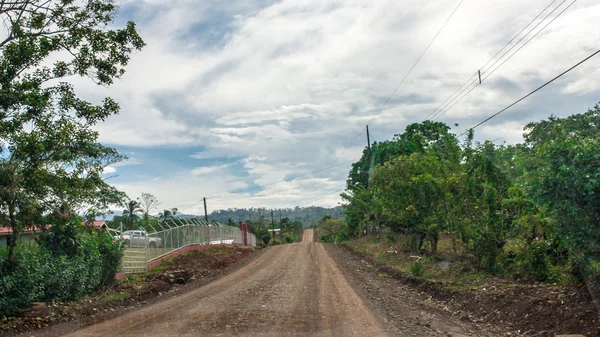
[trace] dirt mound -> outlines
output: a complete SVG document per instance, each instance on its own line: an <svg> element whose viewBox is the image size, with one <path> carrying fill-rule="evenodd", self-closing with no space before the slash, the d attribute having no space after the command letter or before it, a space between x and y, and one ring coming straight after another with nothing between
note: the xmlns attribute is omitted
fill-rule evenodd
<svg viewBox="0 0 600 337"><path fill-rule="evenodd" d="M378 271L430 294L437 300L441 300L449 304L462 319L482 324L502 325L522 335L545 336L554 336L558 334L582 334L588 336L600 336L600 325L598 311L585 287L580 287L564 285L530 285L492 286L468 290L460 290L452 289L452 284L415 277L405 272L374 260L372 256L366 253L357 252L348 246L342 245L346 250L375 266Z"/></svg>
<svg viewBox="0 0 600 337"><path fill-rule="evenodd" d="M204 250L193 251L165 261L159 265L147 275L144 286L140 293L145 296L161 295L169 291L173 288L188 283L189 281L202 280L220 275L226 267L248 256L254 250L249 248L227 247L215 247Z"/></svg>
<svg viewBox="0 0 600 337"><path fill-rule="evenodd" d="M213 247L200 251L192 251L171 259L166 260L147 274L132 274L123 279L118 281L111 287L81 300L67 303L39 304L19 317L13 317L0 322L0 335L13 335L23 332L28 332L70 321L77 320L77 325L83 326L99 322L140 306L160 300L170 293L190 290L210 282L230 269L228 267L245 258L254 252L254 248L230 247Z"/></svg>

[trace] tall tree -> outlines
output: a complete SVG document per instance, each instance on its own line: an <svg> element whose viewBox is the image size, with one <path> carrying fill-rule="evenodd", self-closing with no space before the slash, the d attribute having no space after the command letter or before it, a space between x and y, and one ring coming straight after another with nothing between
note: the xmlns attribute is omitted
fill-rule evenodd
<svg viewBox="0 0 600 337"><path fill-rule="evenodd" d="M97 105L78 98L73 86L65 81L72 76L85 77L100 85L109 85L124 73L132 52L145 46L132 21L120 30L108 28L117 14L115 5L109 0L16 0L0 2L0 16L8 30L6 38L0 42L0 216L1 225L11 227L13 235L8 257L12 264L15 245L24 228L40 221L43 215L62 216L67 222L71 210L93 206L97 210L107 208L109 204L118 204L124 195L104 182L102 176L103 168L124 158L115 150L97 143L98 134L92 126L119 112L119 105L108 97Z"/></svg>
<svg viewBox="0 0 600 337"><path fill-rule="evenodd" d="M141 197L137 199L143 212L143 219L145 224L148 224L150 220L150 212L156 209L160 203L158 199L152 194L148 193L142 193Z"/></svg>
<svg viewBox="0 0 600 337"><path fill-rule="evenodd" d="M572 252L580 258L600 257L600 122L600 109L598 105L583 114L574 115L563 119L552 117L546 121L528 124L526 128L527 132L525 136L526 142L540 160L536 161L527 186L527 190L537 205L545 205L553 217L558 220L555 229L569 246Z"/></svg>
<svg viewBox="0 0 600 337"><path fill-rule="evenodd" d="M134 225L136 221L139 217L139 213L143 212L142 211L138 202L134 200L129 200L128 202L123 205L127 208L123 211L122 217L125 218L126 226L127 229L130 230L134 229Z"/></svg>

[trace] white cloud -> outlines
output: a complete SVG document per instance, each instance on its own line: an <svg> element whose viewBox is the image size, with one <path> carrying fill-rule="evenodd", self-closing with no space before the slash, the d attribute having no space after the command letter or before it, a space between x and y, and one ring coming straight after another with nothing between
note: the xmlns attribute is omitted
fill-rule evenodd
<svg viewBox="0 0 600 337"><path fill-rule="evenodd" d="M229 167L233 164L225 164L223 165L207 166L201 167L194 168L191 173L194 175L206 175L211 173L215 173L221 172L228 167Z"/></svg>
<svg viewBox="0 0 600 337"><path fill-rule="evenodd" d="M366 142L363 135L357 137L417 58L456 4L441 0L365 1L284 0L273 4L239 1L223 6L216 2L175 1L169 2L123 0L123 6L137 5L140 29L149 46L132 56L131 65L123 79L108 89L79 83L78 92L88 99L98 100L108 94L118 100L122 108L121 114L98 127L101 141L114 145L150 148L167 147L191 147L196 159L242 158L243 172L226 172L234 168L217 163L181 171L173 178L154 181L150 178L121 186L134 195L144 188L160 192L166 203L174 204L235 190L240 185L262 184L305 173L359 157ZM547 5L545 1L491 0L464 2L425 56L383 110L369 123L373 134L379 141L401 132L408 123L421 121ZM600 3L578 2L440 120L463 129L494 113L580 60L600 44L600 35L588 33L595 31ZM482 127L476 134L513 143L520 140L524 123L551 114L571 114L595 103L594 93L600 89L598 60L591 60L544 90ZM273 185L258 193L226 194L219 203L221 207L278 205L289 206L304 203L342 185L350 168L346 165L311 176L324 182L309 187L298 181ZM324 198L316 203L334 205L338 197Z"/></svg>
<svg viewBox="0 0 600 337"><path fill-rule="evenodd" d="M131 158L131 157L126 160L112 164L111 166L114 167L121 167L126 166L139 165L143 164L142 161L139 160L135 158Z"/></svg>
<svg viewBox="0 0 600 337"><path fill-rule="evenodd" d="M109 174L116 173L117 171L115 167L113 166L106 166L105 168L104 166L103 173L105 174Z"/></svg>

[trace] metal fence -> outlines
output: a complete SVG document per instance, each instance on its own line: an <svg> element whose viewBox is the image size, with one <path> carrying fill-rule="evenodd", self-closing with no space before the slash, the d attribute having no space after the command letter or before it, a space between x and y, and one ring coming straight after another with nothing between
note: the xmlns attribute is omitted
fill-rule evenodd
<svg viewBox="0 0 600 337"><path fill-rule="evenodd" d="M174 219L159 223L160 230L149 233L142 230L134 230L122 232L120 236L122 241L126 246L123 257L122 266L122 273L136 273L148 271L148 263L167 255L174 251L190 246L233 244L256 246L256 238L245 225L240 228L221 224L216 222L210 222L194 220Z"/></svg>

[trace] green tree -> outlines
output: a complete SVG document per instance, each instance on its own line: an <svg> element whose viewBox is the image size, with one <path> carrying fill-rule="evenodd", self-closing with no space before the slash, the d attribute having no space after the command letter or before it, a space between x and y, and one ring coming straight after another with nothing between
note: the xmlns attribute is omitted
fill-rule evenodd
<svg viewBox="0 0 600 337"><path fill-rule="evenodd" d="M461 223L463 239L466 246L479 261L480 265L490 272L497 272L497 257L502 253L513 226L504 209L504 201L508 196L508 190L513 185L502 171L496 146L491 141L487 141L482 144L478 144L474 147L467 146L465 152L463 182L464 189L461 193L463 215Z"/></svg>
<svg viewBox="0 0 600 337"><path fill-rule="evenodd" d="M107 97L101 104L95 105L78 98L72 85L65 81L70 76L86 77L101 85L109 85L123 73L132 52L145 46L131 21L122 29L107 28L116 15L116 6L110 0L89 0L82 2L70 0L0 2L0 14L8 29L7 37L0 42L0 194L0 225L12 227L13 231L8 257L10 267L13 261L15 245L23 229L41 220L42 215L69 216L71 210L92 206L98 210L120 202L124 195L103 181L102 174L105 167L124 158L115 150L97 143L98 133L92 128L95 124L118 112L120 106L113 100Z"/></svg>
<svg viewBox="0 0 600 337"><path fill-rule="evenodd" d="M525 137L527 143L541 160L536 162L536 169L531 175L531 179L527 187L534 202L538 205L544 205L556 220L555 230L568 245L573 253L585 259L600 257L600 150L600 108L596 106L585 113L562 119L552 117L547 121L527 125L528 132Z"/></svg>
<svg viewBox="0 0 600 337"><path fill-rule="evenodd" d="M139 218L140 214L142 211L138 202L134 200L130 200L123 205L127 208L123 210L122 217L125 221L125 227L128 231L134 229L136 223Z"/></svg>
<svg viewBox="0 0 600 337"><path fill-rule="evenodd" d="M170 209L166 209L162 211L164 212L159 213L159 217L158 215L159 220L165 221L166 220L173 219L174 217L177 213L177 208L174 208Z"/></svg>
<svg viewBox="0 0 600 337"><path fill-rule="evenodd" d="M412 249L420 249L424 240L428 239L431 243L432 252L436 252L440 233L444 229L446 220L446 177L443 163L431 154L415 153L409 156L401 156L377 168L373 181L373 187L375 191L375 203L381 204L381 214L388 226L395 232L410 236L414 243Z"/></svg>

